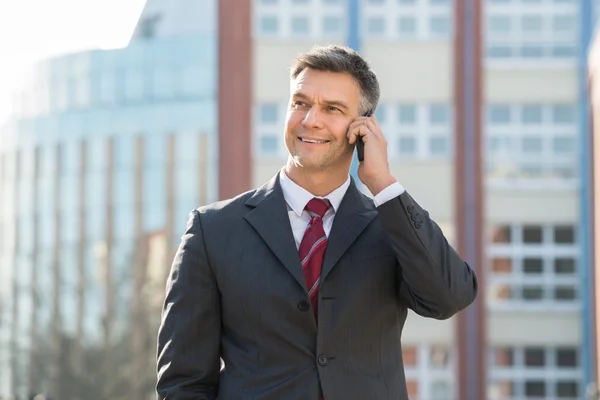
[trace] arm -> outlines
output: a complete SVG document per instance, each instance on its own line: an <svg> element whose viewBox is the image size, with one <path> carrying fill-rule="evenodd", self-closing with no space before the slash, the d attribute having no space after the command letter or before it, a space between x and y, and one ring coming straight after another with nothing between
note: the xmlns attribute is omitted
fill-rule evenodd
<svg viewBox="0 0 600 400"><path fill-rule="evenodd" d="M350 125L348 132L349 143L354 144L358 136L362 137L364 144L364 161L358 166L358 176L375 197L374 199L381 221L395 251L399 264L398 291L400 300L406 303L413 311L422 316L443 319L449 318L472 303L476 296L478 285L474 272L448 243L438 225L430 219L429 214L417 204L391 174L387 157L387 142L375 117L357 117Z"/></svg>
<svg viewBox="0 0 600 400"><path fill-rule="evenodd" d="M220 329L221 321L218 289L206 255L199 212L195 209L190 215L186 231L183 236L172 265L166 287L166 294L158 336L157 370L158 378L156 389L160 400L213 400L217 398L220 366Z"/></svg>
<svg viewBox="0 0 600 400"><path fill-rule="evenodd" d="M478 283L474 272L449 244L439 227L408 193L402 190L402 194L380 204L377 208L382 223L398 258L400 268L398 280L398 291L400 300L419 315L440 319L447 319L473 302L477 293Z"/></svg>

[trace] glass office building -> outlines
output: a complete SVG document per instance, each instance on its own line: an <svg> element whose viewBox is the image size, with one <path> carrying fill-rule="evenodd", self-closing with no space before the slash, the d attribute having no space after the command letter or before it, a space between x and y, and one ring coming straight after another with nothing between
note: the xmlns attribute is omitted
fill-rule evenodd
<svg viewBox="0 0 600 400"><path fill-rule="evenodd" d="M55 58L35 66L30 83L15 100L16 109L11 120L2 129L0 147L0 394L30 395L32 391L51 393L58 398L146 398L154 380L155 337L167 270L191 209L217 199L217 42L214 34L136 39L125 49L84 52Z"/></svg>

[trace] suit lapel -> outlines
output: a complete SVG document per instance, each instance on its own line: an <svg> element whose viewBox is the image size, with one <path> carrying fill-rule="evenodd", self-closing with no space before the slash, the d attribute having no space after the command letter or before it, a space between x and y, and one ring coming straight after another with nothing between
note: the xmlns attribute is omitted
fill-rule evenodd
<svg viewBox="0 0 600 400"><path fill-rule="evenodd" d="M327 276L342 256L356 239L377 215L374 205L366 200L360 192L352 179L349 187L335 216L334 222L329 237L320 281L324 281Z"/></svg>
<svg viewBox="0 0 600 400"><path fill-rule="evenodd" d="M307 290L305 280L287 212L287 206L284 200L279 181L277 174L273 179L257 190L253 196L245 204L254 208L245 215L245 219L249 222L267 245L279 260L298 282L304 290Z"/></svg>

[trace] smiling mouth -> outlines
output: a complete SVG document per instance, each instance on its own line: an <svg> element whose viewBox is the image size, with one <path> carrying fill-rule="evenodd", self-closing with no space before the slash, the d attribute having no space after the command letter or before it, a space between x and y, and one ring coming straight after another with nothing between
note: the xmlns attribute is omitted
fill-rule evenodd
<svg viewBox="0 0 600 400"><path fill-rule="evenodd" d="M330 141L326 140L315 140L309 139L299 138L299 140L306 143L319 144L327 143Z"/></svg>

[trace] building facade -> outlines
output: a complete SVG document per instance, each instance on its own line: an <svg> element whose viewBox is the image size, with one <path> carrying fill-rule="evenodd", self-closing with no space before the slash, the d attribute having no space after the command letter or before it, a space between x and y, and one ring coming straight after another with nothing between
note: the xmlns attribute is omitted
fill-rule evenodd
<svg viewBox="0 0 600 400"><path fill-rule="evenodd" d="M166 271L190 209L262 184L280 170L286 159L283 130L289 92L289 66L293 56L318 44L345 44L357 49L369 60L380 80L382 91L376 114L388 140L392 172L440 225L452 243L458 242L455 166L456 73L457 14L452 0L183 0L168 2L148 0L129 46L123 50L85 52L40 63L19 100L20 106L2 133L0 155L0 394L45 391L74 398L101 386L98 400L126 393L131 398L151 398L153 376L148 375L155 322L148 317L162 299ZM580 22L592 9L590 0L485 0L481 22L485 39L482 51L484 101L475 112L481 119L485 204L485 327L486 392L488 400L583 399L589 382L591 337L587 336L589 295L582 279L590 249L582 245L585 234L581 154L586 104L581 99L581 60L587 50ZM469 400L458 396L457 371L465 355L457 351L457 320L433 321L410 314L403 339L407 381L412 400ZM114 371L115 362L132 359L124 371ZM90 371L99 371L100 386L89 383Z"/></svg>
<svg viewBox="0 0 600 400"><path fill-rule="evenodd" d="M3 129L0 151L2 206L0 210L0 286L1 322L0 329L0 393L26 395L38 392L50 393L59 398L144 398L152 389L155 337L168 266L189 212L199 204L215 201L218 197L217 68L217 41L214 33L175 37L138 37L126 49L77 53L41 63L34 68L31 88L25 88L15 101L17 108L11 122Z"/></svg>
<svg viewBox="0 0 600 400"><path fill-rule="evenodd" d="M481 106L483 140L486 244L485 255L488 399L582 399L587 385L584 369L588 350L583 344L583 328L587 317L583 314L584 288L581 284L580 199L580 127L579 72L581 49L580 24L584 2L573 0L490 0L483 2L482 24L484 33L483 66L484 102ZM254 21L254 185L259 185L273 175L286 159L282 131L288 99L288 67L291 57L317 43L351 44L370 61L382 84L381 102L376 113L387 137L393 173L414 197L430 212L452 241L456 241L455 201L458 188L454 179L454 120L458 105L454 103L456 19L452 0L264 0L255 2ZM456 319L441 322L426 320L411 314L403 338L409 391L413 399L459 399L456 375L462 355L456 352Z"/></svg>

